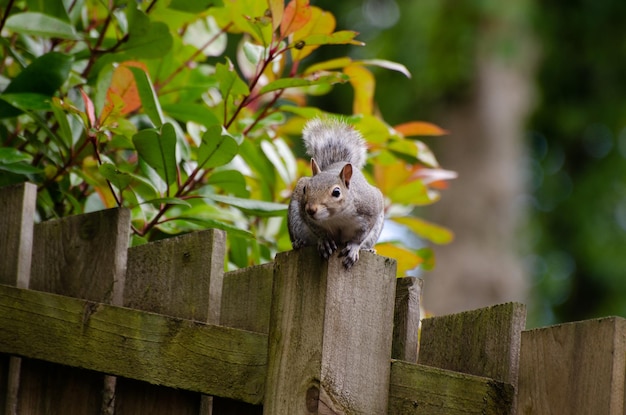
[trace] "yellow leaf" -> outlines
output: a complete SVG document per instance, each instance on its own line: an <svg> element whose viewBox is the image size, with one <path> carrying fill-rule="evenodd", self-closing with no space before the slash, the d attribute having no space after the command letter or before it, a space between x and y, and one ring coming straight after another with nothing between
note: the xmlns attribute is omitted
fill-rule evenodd
<svg viewBox="0 0 626 415"><path fill-rule="evenodd" d="M308 22L294 33L292 43L297 44L302 39L314 34L331 34L334 30L336 26L336 22L335 18L332 14L317 7L311 6L310 8L311 16ZM319 45L314 46L305 46L299 49L297 48L292 49L292 57L294 61L299 61L306 57L319 47Z"/></svg>
<svg viewBox="0 0 626 415"><path fill-rule="evenodd" d="M284 0L268 0L269 4L269 10L271 11L273 30L276 30L281 24L284 12Z"/></svg>
<svg viewBox="0 0 626 415"><path fill-rule="evenodd" d="M423 258L417 255L414 251L389 243L376 244L375 248L378 254L384 256L395 259L397 262L397 276L404 276L409 271L414 269L423 262Z"/></svg>
<svg viewBox="0 0 626 415"><path fill-rule="evenodd" d="M324 71L337 69L342 68L352 63L352 59L348 57L340 57L342 58L337 58L314 64L308 67L304 72L305 75L308 75L318 71Z"/></svg>
<svg viewBox="0 0 626 415"><path fill-rule="evenodd" d="M355 64L347 65L343 70L350 78L350 82L353 86L354 92L353 113L356 114L373 115L374 101L375 79L371 72L362 66Z"/></svg>
<svg viewBox="0 0 626 415"><path fill-rule="evenodd" d="M454 239L454 235L449 229L421 219L416 217L395 217L390 219L407 227L416 234L437 244L448 244Z"/></svg>

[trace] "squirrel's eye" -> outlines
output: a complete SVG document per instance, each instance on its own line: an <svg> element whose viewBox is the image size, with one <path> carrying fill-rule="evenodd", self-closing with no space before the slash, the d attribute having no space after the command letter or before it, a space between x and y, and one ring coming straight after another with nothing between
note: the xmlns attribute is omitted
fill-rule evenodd
<svg viewBox="0 0 626 415"><path fill-rule="evenodd" d="M339 187L335 187L331 193L333 197L338 198L341 194L340 188Z"/></svg>

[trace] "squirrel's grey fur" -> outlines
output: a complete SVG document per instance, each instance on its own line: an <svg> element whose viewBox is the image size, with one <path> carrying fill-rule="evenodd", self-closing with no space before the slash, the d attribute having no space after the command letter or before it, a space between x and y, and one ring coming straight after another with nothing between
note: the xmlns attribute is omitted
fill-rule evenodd
<svg viewBox="0 0 626 415"><path fill-rule="evenodd" d="M358 259L360 249L371 250L381 233L384 219L384 201L381 192L375 187L370 185L361 172L366 160L366 143L359 132L344 122L334 119L313 119L306 124L303 131L303 138L307 152L311 157L312 176L300 178L293 192L288 211L288 228L293 247L297 249L306 246L317 246L321 256L327 260L338 248L343 258L343 265L349 269Z"/></svg>

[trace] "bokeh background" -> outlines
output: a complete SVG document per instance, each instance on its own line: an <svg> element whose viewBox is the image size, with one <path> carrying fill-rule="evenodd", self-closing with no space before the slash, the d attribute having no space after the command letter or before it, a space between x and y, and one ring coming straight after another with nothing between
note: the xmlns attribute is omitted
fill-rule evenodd
<svg viewBox="0 0 626 415"><path fill-rule="evenodd" d="M450 131L450 136L429 140L444 168L456 170L460 175L443 194L441 201L417 213L454 230L456 237L452 244L436 248L437 269L424 275L423 302L428 312L442 314L508 301L523 301L529 305L528 327L610 315L626 316L626 29L626 2L622 0L506 0L411 0L322 0L311 2L337 15L338 27L354 29L367 44L366 48L349 47L350 57L388 59L404 64L413 75L410 80L393 71L377 70L376 97L385 120L392 124L418 119L434 122ZM338 88L319 105L331 111L350 113L350 88ZM339 47L320 50L328 58L346 53Z"/></svg>

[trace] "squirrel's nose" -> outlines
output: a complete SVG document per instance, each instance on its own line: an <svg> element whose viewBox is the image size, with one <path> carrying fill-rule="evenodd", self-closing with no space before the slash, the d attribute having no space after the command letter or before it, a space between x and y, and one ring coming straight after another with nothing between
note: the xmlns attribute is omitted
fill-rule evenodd
<svg viewBox="0 0 626 415"><path fill-rule="evenodd" d="M317 207L316 206L307 204L306 207L306 211L310 216L314 216L315 215L317 211Z"/></svg>

